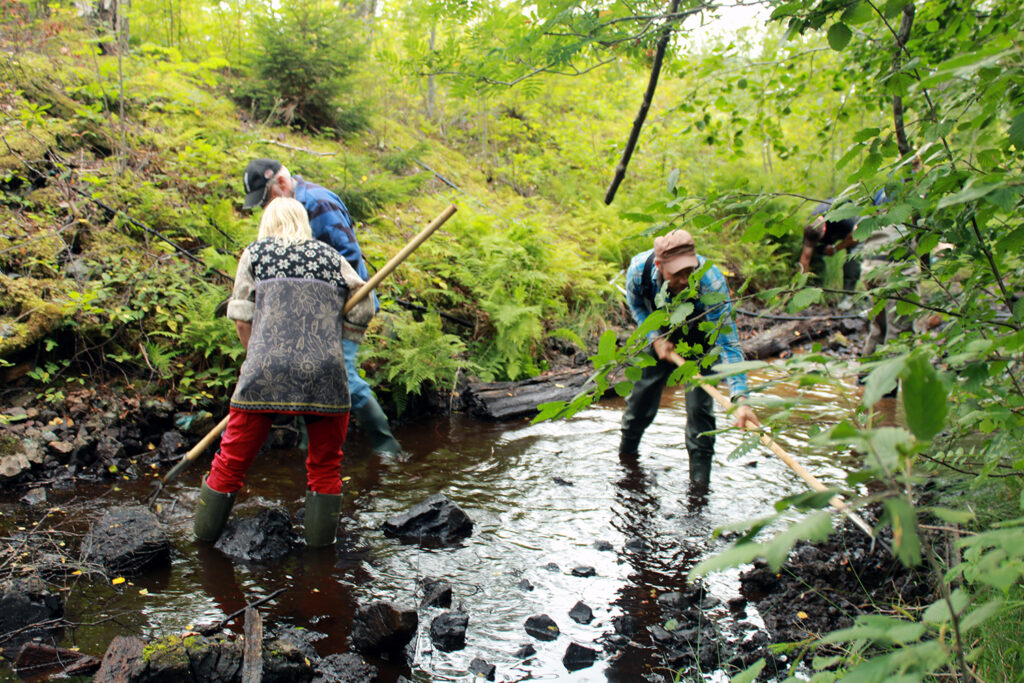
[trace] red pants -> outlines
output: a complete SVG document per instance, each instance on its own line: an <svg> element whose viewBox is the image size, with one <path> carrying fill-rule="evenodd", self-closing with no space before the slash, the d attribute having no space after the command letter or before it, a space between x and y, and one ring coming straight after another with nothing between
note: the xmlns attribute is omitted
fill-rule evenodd
<svg viewBox="0 0 1024 683"><path fill-rule="evenodd" d="M223 493L232 493L240 489L244 478L256 455L268 436L275 414L247 412L230 408L228 424L222 437L220 447L214 458L206 483L212 490ZM308 440L309 444L306 462L308 489L323 494L339 494L342 487L340 473L342 457L341 445L345 440L350 413L328 416L314 416L318 419L307 419Z"/></svg>

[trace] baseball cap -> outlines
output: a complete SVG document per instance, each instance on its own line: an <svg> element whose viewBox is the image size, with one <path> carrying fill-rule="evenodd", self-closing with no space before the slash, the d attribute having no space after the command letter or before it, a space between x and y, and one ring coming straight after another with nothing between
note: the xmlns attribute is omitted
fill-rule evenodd
<svg viewBox="0 0 1024 683"><path fill-rule="evenodd" d="M249 163L243 175L243 181L245 196L244 209L249 209L262 204L265 196L267 183L282 167L281 163L271 159L255 159Z"/></svg>
<svg viewBox="0 0 1024 683"><path fill-rule="evenodd" d="M654 241L654 251L657 261L661 264L662 272L669 276L674 275L683 269L695 269L698 265L693 237L687 230L678 229L658 237Z"/></svg>

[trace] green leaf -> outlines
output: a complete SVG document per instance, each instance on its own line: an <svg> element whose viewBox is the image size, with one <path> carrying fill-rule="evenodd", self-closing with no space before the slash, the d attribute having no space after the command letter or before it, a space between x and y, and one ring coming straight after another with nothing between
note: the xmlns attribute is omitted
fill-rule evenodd
<svg viewBox="0 0 1024 683"><path fill-rule="evenodd" d="M757 680L759 675L766 665L765 659L761 658L752 665L743 671L737 674L730 679L730 683L753 683Z"/></svg>
<svg viewBox="0 0 1024 683"><path fill-rule="evenodd" d="M908 425L916 437L924 441L930 440L943 429L948 409L947 391L929 359L925 358L923 354L916 353L906 360L901 376L903 383L903 392L902 396Z"/></svg>
<svg viewBox="0 0 1024 683"><path fill-rule="evenodd" d="M669 321L671 325L676 326L683 324L693 311L694 307L693 303L688 301L684 301L677 306L672 312Z"/></svg>
<svg viewBox="0 0 1024 683"><path fill-rule="evenodd" d="M841 22L837 22L828 29L827 36L828 42L831 48L836 51L842 51L848 44L852 37L852 32L846 25Z"/></svg>
<svg viewBox="0 0 1024 683"><path fill-rule="evenodd" d="M822 295L822 289L814 287L807 287L794 293L790 301L787 306L787 312L791 313L795 313L820 300Z"/></svg>
<svg viewBox="0 0 1024 683"><path fill-rule="evenodd" d="M672 170L669 174L667 181L667 188L669 193L674 195L677 187L680 174L680 170L678 168Z"/></svg>
<svg viewBox="0 0 1024 683"><path fill-rule="evenodd" d="M1005 186L1005 182L1001 181L997 182L989 183L974 184L972 177L967 183L961 191L955 194L946 196L939 201L937 205L939 209L958 204L970 202L983 197L996 190Z"/></svg>
<svg viewBox="0 0 1024 683"><path fill-rule="evenodd" d="M614 385L614 389L617 395L624 398L629 395L632 390L633 386L633 382L629 381L620 381Z"/></svg>
<svg viewBox="0 0 1024 683"><path fill-rule="evenodd" d="M906 356L899 356L883 362L871 371L867 378L861 403L866 407L871 407L886 394L896 387L897 381L905 366Z"/></svg>
<svg viewBox="0 0 1024 683"><path fill-rule="evenodd" d="M845 10L841 16L842 21L853 25L864 23L872 19L875 14L871 6L868 2L859 2L852 5Z"/></svg>
<svg viewBox="0 0 1024 683"><path fill-rule="evenodd" d="M1016 147L1018 151L1024 151L1024 113L1016 116L1012 121L1008 131L1010 143Z"/></svg>
<svg viewBox="0 0 1024 683"><path fill-rule="evenodd" d="M921 543L916 530L916 518L913 508L904 498L890 498L883 501L888 514L893 533L894 554L906 567L915 566L921 563Z"/></svg>
<svg viewBox="0 0 1024 683"><path fill-rule="evenodd" d="M930 605L925 611L922 616L922 620L926 623L940 624L948 622L951 618L949 603L944 599L939 599ZM970 597L966 592L961 589L956 589L950 596L950 600L953 604L954 608L958 614L970 603Z"/></svg>
<svg viewBox="0 0 1024 683"><path fill-rule="evenodd" d="M929 507L923 509L944 521L955 524L962 524L970 522L977 518L975 512L968 510L963 510L940 507Z"/></svg>
<svg viewBox="0 0 1024 683"><path fill-rule="evenodd" d="M999 598L995 598L964 616L960 623L960 628L962 632L967 632L979 626L999 612L1003 604L1003 600Z"/></svg>

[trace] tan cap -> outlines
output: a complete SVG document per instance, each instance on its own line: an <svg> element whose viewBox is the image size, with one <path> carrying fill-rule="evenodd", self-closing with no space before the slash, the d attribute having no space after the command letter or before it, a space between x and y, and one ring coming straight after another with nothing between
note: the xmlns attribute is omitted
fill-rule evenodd
<svg viewBox="0 0 1024 683"><path fill-rule="evenodd" d="M671 276L685 269L695 269L698 265L693 236L686 230L679 229L658 237L654 241L654 253L664 275Z"/></svg>

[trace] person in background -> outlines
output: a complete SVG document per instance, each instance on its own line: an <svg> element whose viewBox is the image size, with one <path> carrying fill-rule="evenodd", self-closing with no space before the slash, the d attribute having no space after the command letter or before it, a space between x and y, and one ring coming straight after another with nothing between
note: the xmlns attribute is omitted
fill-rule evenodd
<svg viewBox="0 0 1024 683"><path fill-rule="evenodd" d="M835 221L826 221L825 216L832 208L832 199L818 204L812 212L811 218L804 228L803 243L799 261L801 272L813 274L819 280L824 277L825 265L824 258L835 254L843 250L847 251L847 258L843 266L843 290L853 292L860 277L861 268L859 260L850 253L857 244L852 235L857 223L857 217Z"/></svg>
<svg viewBox="0 0 1024 683"><path fill-rule="evenodd" d="M346 435L350 409L350 395L344 341L359 342L375 312L369 297L356 304L346 317L342 314L347 300L364 282L346 260L329 245L313 239L305 208L294 199L280 198L271 201L261 217L258 238L241 254L227 315L235 321L238 338L247 351L231 401L228 423L209 473L202 484L192 523L195 538L214 543L223 530L246 473L268 435L275 414L305 415L309 436L305 525L305 540L310 547L333 545L341 501L341 447Z"/></svg>
<svg viewBox="0 0 1024 683"><path fill-rule="evenodd" d="M657 414L663 390L669 377L678 366L673 360L676 349L683 343L687 359L703 358L717 345L722 363L742 362L744 358L733 319L727 284L721 270L713 265L703 271L698 281L691 286L690 277L705 267L706 259L696 253L693 237L686 230L676 230L654 239L654 248L636 255L627 270L626 298L633 318L639 327L657 307L656 299L663 286L668 290L664 306L670 310L686 301L693 303L693 309L683 326L652 331L647 335L651 345L645 350L657 359L655 364L644 368L627 399L621 426L620 457L636 457L642 436ZM685 397L687 417L685 442L688 454L690 484L705 488L709 483L715 440L715 422L712 397L700 386L688 390ZM746 374L737 374L728 378L730 393L738 405L733 415L737 427L760 426L750 406L743 405L748 389ZM698 327L703 320L717 325L715 331L704 331Z"/></svg>
<svg viewBox="0 0 1024 683"><path fill-rule="evenodd" d="M361 278L368 279L368 274L348 210L340 198L333 192L297 176L293 177L285 166L273 159L256 159L249 163L243 175L245 196L244 209L250 209L264 205L278 197L293 198L300 202L306 209L314 238L330 245L347 261ZM352 340L345 340L344 347L351 397L351 412L361 430L368 435L373 451L379 453L400 454L403 450L392 433L386 416L369 385L359 373L357 366L359 343Z"/></svg>

